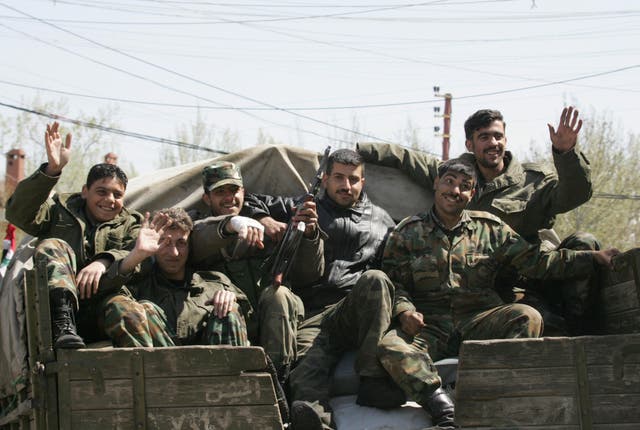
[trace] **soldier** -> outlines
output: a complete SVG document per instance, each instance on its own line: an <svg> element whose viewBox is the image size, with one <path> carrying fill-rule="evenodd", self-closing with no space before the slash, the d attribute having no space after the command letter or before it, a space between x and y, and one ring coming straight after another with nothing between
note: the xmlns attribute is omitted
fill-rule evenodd
<svg viewBox="0 0 640 430"><path fill-rule="evenodd" d="M189 240L194 223L182 208L171 208L158 211L150 224L147 214L135 247L121 265L120 272L125 274L149 257L154 257L153 268L146 274L126 285L131 294L119 294L107 300L104 313L105 331L117 347L190 345L197 344L211 345L226 344L236 346L248 346L245 321L239 312L238 301L247 300L246 296L234 286L223 273L208 271L194 271L187 263L189 252Z"/></svg>
<svg viewBox="0 0 640 430"><path fill-rule="evenodd" d="M64 143L59 133L59 124L55 122L46 128L45 141L47 160L34 174L19 183L6 208L6 218L21 229L40 240L36 248L34 260L46 262L51 304L54 348L80 348L85 346L84 341L101 340L105 336L97 326L97 320L100 303L105 294L115 292L126 280L118 271L119 264L134 246L142 218L141 214L123 208L123 200L128 181L125 173L115 165L97 164L90 169L86 182L80 193L49 196L71 156L71 135L67 134Z"/></svg>
<svg viewBox="0 0 640 430"><path fill-rule="evenodd" d="M432 361L456 354L461 341L470 339L527 338L540 336L543 326L541 315L534 308L522 303L504 303L496 290L495 277L501 267L508 265L534 279L560 279L581 273L593 274L597 265L610 265L612 256L617 254L618 250L586 251L563 250L542 252L538 246L530 244L497 217L487 212L464 210L476 192L476 169L465 158L450 160L441 164L434 184L435 202L431 210L403 220L390 236L384 251L383 268L397 287L392 317L393 324L379 344L378 356L383 366L408 396L418 402L431 414L434 424L443 428L453 428L453 404L444 389Z"/></svg>
<svg viewBox="0 0 640 430"><path fill-rule="evenodd" d="M572 107L563 109L557 129L548 124L555 170L538 163L519 163L507 148L506 124L500 112L486 109L477 111L466 120L465 128L467 153L460 156L475 164L479 174L475 193L469 204L469 209L487 211L499 217L530 243L541 243L539 231L552 228L556 215L570 211L589 200L592 194L589 162L577 146L577 139L582 123L577 110ZM545 335L579 335L591 330L584 316L591 314L597 277L587 278L580 276L576 279L542 285L531 285L530 281L513 279L514 273L504 272L500 278L511 281L502 283L506 288L505 295L514 297L510 287L517 284L528 288L524 301L532 305L542 312L545 320ZM409 151L393 145L359 144L359 150L367 160L378 160L384 164L403 168L414 179L425 186L431 188L437 173L438 160L425 154ZM593 250L600 249L600 245L593 235L585 233L575 233L553 247L549 241L544 242L548 249L572 249Z"/></svg>
<svg viewBox="0 0 640 430"><path fill-rule="evenodd" d="M273 287L264 262L274 250L275 242L263 239L263 226L256 220L240 215L246 195L239 167L230 162L217 162L204 168L202 175L204 192L202 198L210 212L206 214L193 213L195 223L192 238L192 249L191 260L197 268L216 270L225 273L250 299L244 310L251 342L262 346L273 361L278 371L280 382L284 383L288 376L291 364L298 358L296 335L298 326L305 316L304 306L300 298L287 287ZM302 210L294 216L294 220L305 222L306 227L301 245L291 271L291 283L303 285L319 278L324 268L322 235L317 226L316 206L314 202L306 202Z"/></svg>
<svg viewBox="0 0 640 430"><path fill-rule="evenodd" d="M379 267L380 252L388 232L395 224L386 211L371 202L364 190L365 168L362 158L354 150L340 149L330 154L322 180L324 195L317 200L319 227L329 236L325 241L324 254L326 269L321 279L309 287L296 290L303 300L307 318L300 326L298 332L299 355L303 357L291 373L292 428L308 430L327 428L332 424L329 404L329 383L331 372L345 351L357 349L355 368L360 377L358 402L369 401L384 406L389 403L398 404L404 402L404 394L390 383L376 356L377 343L388 326L393 298L393 286L384 273L375 269ZM278 222L290 218L294 200L286 198L254 195L246 200L247 212L265 225L267 235L277 236L283 232L286 225ZM386 397L381 404L376 395Z"/></svg>

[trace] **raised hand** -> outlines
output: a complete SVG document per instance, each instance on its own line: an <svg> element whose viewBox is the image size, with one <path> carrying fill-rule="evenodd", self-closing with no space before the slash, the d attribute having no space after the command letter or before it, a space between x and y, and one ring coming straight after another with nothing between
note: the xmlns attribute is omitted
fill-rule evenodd
<svg viewBox="0 0 640 430"><path fill-rule="evenodd" d="M134 248L120 263L119 271L122 273L130 273L139 264L145 259L155 254L159 249L161 245L160 240L162 235L167 228L171 225L171 221L167 215L158 213L154 216L153 221L149 221L150 217L149 212L146 212L144 221L142 223Z"/></svg>
<svg viewBox="0 0 640 430"><path fill-rule="evenodd" d="M576 144L577 140L577 136L581 128L583 123L582 119L579 119L579 114L578 110L574 110L574 106L571 106L563 109L558 127L556 131L552 125L548 124L550 137L554 149L561 153L571 150Z"/></svg>
<svg viewBox="0 0 640 430"><path fill-rule="evenodd" d="M63 144L59 131L59 122L55 122L52 124L47 124L44 140L47 156L48 163L45 172L48 176L58 176L69 160L71 151L71 144L72 136L69 132L65 137L65 141Z"/></svg>

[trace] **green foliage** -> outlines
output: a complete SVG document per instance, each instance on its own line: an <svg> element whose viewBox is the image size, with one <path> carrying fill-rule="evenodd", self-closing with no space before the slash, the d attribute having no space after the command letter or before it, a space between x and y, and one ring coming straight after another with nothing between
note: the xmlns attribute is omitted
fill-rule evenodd
<svg viewBox="0 0 640 430"><path fill-rule="evenodd" d="M580 207L558 217L555 228L561 238L565 237L575 231L592 232L605 246L613 246L623 250L640 246L640 198L633 198L640 196L640 158L636 156L640 150L640 136L624 133L607 114L597 114L592 111L586 118L583 128L580 133L578 145L591 163L593 188L594 195L590 201Z"/></svg>

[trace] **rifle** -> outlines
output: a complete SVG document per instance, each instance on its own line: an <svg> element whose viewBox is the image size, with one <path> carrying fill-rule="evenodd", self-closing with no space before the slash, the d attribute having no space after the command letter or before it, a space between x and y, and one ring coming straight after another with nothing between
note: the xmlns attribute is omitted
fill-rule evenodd
<svg viewBox="0 0 640 430"><path fill-rule="evenodd" d="M272 262L271 273L273 280L273 284L276 288L280 286L288 275L291 265L296 255L302 239L306 226L304 222L294 222L292 219L288 224L282 241L279 243ZM310 187L309 192L298 201L295 211L301 210L304 203L305 202L316 198L319 192L324 171L325 171L327 162L331 148L331 146L327 146L325 150L313 182Z"/></svg>

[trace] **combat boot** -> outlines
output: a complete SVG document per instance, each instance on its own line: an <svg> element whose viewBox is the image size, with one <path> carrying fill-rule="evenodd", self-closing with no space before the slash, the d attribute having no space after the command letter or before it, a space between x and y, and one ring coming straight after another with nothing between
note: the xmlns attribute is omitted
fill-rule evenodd
<svg viewBox="0 0 640 430"><path fill-rule="evenodd" d="M318 401L310 402L299 400L292 402L291 409L291 430L333 430L331 413L326 410Z"/></svg>
<svg viewBox="0 0 640 430"><path fill-rule="evenodd" d="M81 337L77 334L75 320L75 316L72 295L68 290L61 288L56 288L51 291L50 296L50 303L52 314L52 326L54 349L74 349L85 348L86 346Z"/></svg>
<svg viewBox="0 0 640 430"><path fill-rule="evenodd" d="M402 389L389 377L373 377L361 376L356 401L357 405L364 406L374 407L382 409L390 409L398 407L404 404L407 400L406 395Z"/></svg>
<svg viewBox="0 0 640 430"><path fill-rule="evenodd" d="M423 408L431 415L432 423L434 425L433 429L440 429L447 430L456 428L454 421L454 406L453 402L445 390L439 387L425 402L420 403Z"/></svg>

